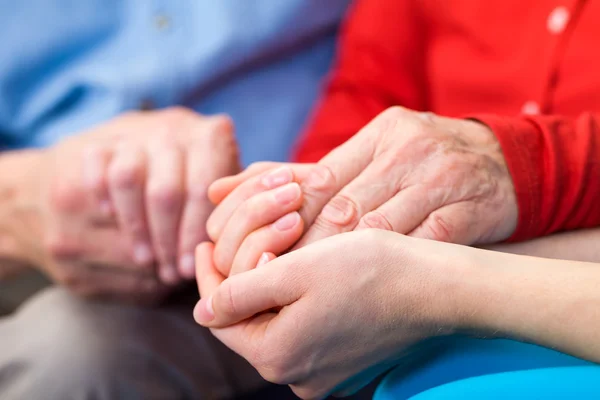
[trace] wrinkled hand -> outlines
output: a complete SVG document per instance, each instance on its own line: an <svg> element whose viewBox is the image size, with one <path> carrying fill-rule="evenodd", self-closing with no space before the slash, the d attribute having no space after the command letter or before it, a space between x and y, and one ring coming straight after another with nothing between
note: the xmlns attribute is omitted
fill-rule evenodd
<svg viewBox="0 0 600 400"><path fill-rule="evenodd" d="M243 259L253 267L261 254L291 247L301 235L290 235L284 239L270 239L250 234L295 209L297 204L284 206L268 199L266 193L278 186L267 182L289 184L291 177L300 184L303 201L299 211L305 232L294 249L328 236L357 229L380 228L416 237L469 245L498 242L508 238L516 228L518 210L512 180L497 140L487 127L475 121L451 119L394 107L381 114L350 140L333 151L315 165L260 163L235 176L216 181L209 190L209 196L218 206L209 219L207 232L216 244L215 263L221 272L228 274L234 262L234 256L244 248ZM289 177L269 181L269 175L274 173ZM235 271L249 269L237 262Z"/></svg>
<svg viewBox="0 0 600 400"><path fill-rule="evenodd" d="M109 213L114 212L121 228L131 236L133 241L133 256L138 264L147 264L154 260L158 261L160 278L164 283L175 284L182 278L194 278L194 250L196 245L207 238L205 226L208 217L213 208L207 197L207 188L216 179L239 172L238 155L231 121L224 116L204 117L187 110L175 108L150 114L128 116L119 121L119 127L109 127L102 133L104 140L87 146L84 170L87 185L93 191L99 209Z"/></svg>
<svg viewBox="0 0 600 400"><path fill-rule="evenodd" d="M165 294L179 278L174 267L179 259L182 275L186 276L185 263L190 264L193 277L193 250L198 243L206 239L204 224L212 206L206 197L207 186L215 179L237 171L237 152L230 121L221 117L205 118L186 110L172 109L158 112L127 114L89 132L69 139L43 152L37 165L29 207L38 215L38 243L31 243L37 255L35 262L55 281L86 297L139 302L155 301ZM160 265L159 280L155 266L157 261Z"/></svg>
<svg viewBox="0 0 600 400"><path fill-rule="evenodd" d="M212 262L213 244L204 243L197 249L197 278L202 298L194 310L196 322L211 328L216 337L251 363L265 379L278 384L289 384L297 395L303 398L320 398L332 392L339 394L352 393L407 356L422 339L451 333L459 316L454 286L464 272L461 267L465 264L461 251L468 248L407 237L386 231L369 229L331 237L287 254L256 269L224 279Z"/></svg>

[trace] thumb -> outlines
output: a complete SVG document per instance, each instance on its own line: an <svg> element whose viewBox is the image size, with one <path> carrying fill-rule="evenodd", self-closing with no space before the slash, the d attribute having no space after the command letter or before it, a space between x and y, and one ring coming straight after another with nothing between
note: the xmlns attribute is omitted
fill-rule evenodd
<svg viewBox="0 0 600 400"><path fill-rule="evenodd" d="M291 304L300 298L304 290L299 279L295 279L293 271L285 262L287 255L272 261L260 268L239 274L222 281L207 297L203 297L198 303L194 311L194 317L199 324L212 328L220 328L232 325L266 311Z"/></svg>

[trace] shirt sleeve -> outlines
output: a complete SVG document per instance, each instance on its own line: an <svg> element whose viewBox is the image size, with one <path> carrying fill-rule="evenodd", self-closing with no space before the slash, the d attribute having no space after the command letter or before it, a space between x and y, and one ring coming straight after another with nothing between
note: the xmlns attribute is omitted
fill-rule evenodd
<svg viewBox="0 0 600 400"><path fill-rule="evenodd" d="M510 241L518 241L541 236L564 230L595 227L600 225L600 143L600 114L585 113L575 118L568 118L557 116L529 116L508 118L491 115L482 115L470 116L490 127L498 139L514 183L519 209L519 218L517 228Z"/></svg>
<svg viewBox="0 0 600 400"><path fill-rule="evenodd" d="M380 0L361 0L355 2L342 28L336 62L321 100L299 144L295 160L302 162L316 162L333 149L346 141L382 111L394 105L400 105L417 110L422 110L426 107L424 66L424 27L414 1Z"/></svg>

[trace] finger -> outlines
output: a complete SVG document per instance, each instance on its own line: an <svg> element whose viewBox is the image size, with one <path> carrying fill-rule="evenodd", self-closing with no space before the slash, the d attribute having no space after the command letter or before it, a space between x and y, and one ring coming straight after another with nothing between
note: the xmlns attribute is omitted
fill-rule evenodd
<svg viewBox="0 0 600 400"><path fill-rule="evenodd" d="M176 284L179 280L176 264L178 230L184 191L183 187L184 179L183 156L180 150L172 144L164 142L154 142L149 146L148 169L148 182L146 186L146 205L148 221L152 238L153 247L159 263L159 275L163 283Z"/></svg>
<svg viewBox="0 0 600 400"><path fill-rule="evenodd" d="M163 293L164 289L157 280L154 274L147 271L143 271L121 270L104 266L99 264L82 263L73 263L63 265L64 271L68 277L66 286L78 295L87 298L102 300L121 300L132 301L137 298L140 300L151 295L157 296Z"/></svg>
<svg viewBox="0 0 600 400"><path fill-rule="evenodd" d="M288 305L300 298L305 289L303 280L295 278L297 269L291 268L289 264L290 260L287 255L271 261L268 265L229 278L223 281L217 288L213 290L209 298L201 300L196 307L195 316L197 322L208 327L222 327L231 325L260 313L274 308Z"/></svg>
<svg viewBox="0 0 600 400"><path fill-rule="evenodd" d="M470 216L476 215L473 211L473 203L462 202L448 205L438 208L427 215L421 224L408 234L409 236L431 240L467 245L477 242L479 233L477 228L478 222Z"/></svg>
<svg viewBox="0 0 600 400"><path fill-rule="evenodd" d="M291 166L285 166L275 169L249 179L235 188L218 206L211 215L207 222L207 228L210 238L216 243L222 234L223 230L231 217L241 204L258 194L290 183L294 181L294 174Z"/></svg>
<svg viewBox="0 0 600 400"><path fill-rule="evenodd" d="M273 253L269 252L265 252L260 256L259 260L256 265L256 268L261 267L265 265L276 258L276 255Z"/></svg>
<svg viewBox="0 0 600 400"><path fill-rule="evenodd" d="M407 234L419 226L428 216L431 213L443 204L443 193L424 184L419 184L405 188L393 197L373 211L369 212L362 217L356 229L357 230L370 228L387 230L403 234Z"/></svg>
<svg viewBox="0 0 600 400"><path fill-rule="evenodd" d="M211 202L216 205L218 204L242 183L251 178L270 170L274 170L275 168L285 166L285 163L271 162L258 162L252 164L241 172L237 174L221 178L212 183L209 188L208 195Z"/></svg>
<svg viewBox="0 0 600 400"><path fill-rule="evenodd" d="M123 236L116 228L80 226L73 226L66 230L56 230L49 232L45 242L45 246L52 258L59 262L76 262L101 264L120 269L126 269L137 270L141 268L134 262L131 256L130 245L129 241L123 240Z"/></svg>
<svg viewBox="0 0 600 400"><path fill-rule="evenodd" d="M193 278L195 273L194 258L194 249L199 243L208 239L206 231L206 224L210 214L214 208L207 196L207 188L217 178L235 173L239 167L237 147L234 140L226 140L214 146L207 146L202 142L196 142L187 151L186 191L187 196L181 220L179 234L178 265L180 276L189 279ZM227 135L234 136L232 127L228 130L221 129L221 124L213 124L206 129L214 129L219 136Z"/></svg>
<svg viewBox="0 0 600 400"><path fill-rule="evenodd" d="M275 255L280 254L289 248L302 236L303 230L303 223L298 212L292 212L279 219L271 225L265 226L253 232L245 238L235 256L232 266L230 275L233 275L250 270L272 260Z"/></svg>
<svg viewBox="0 0 600 400"><path fill-rule="evenodd" d="M154 259L145 213L145 204L144 195L146 178L145 153L138 147L124 142L119 144L110 165L108 174L110 195L121 230L130 235L133 246L132 252L133 258L139 265L149 266Z"/></svg>
<svg viewBox="0 0 600 400"><path fill-rule="evenodd" d="M359 175L372 161L375 156L377 132L383 128L377 118L349 140L329 153L311 169L310 173L302 183L302 190L304 194L304 203L300 213L307 229L309 230L327 203L344 187Z"/></svg>
<svg viewBox="0 0 600 400"><path fill-rule="evenodd" d="M112 155L110 150L105 146L95 143L89 145L83 152L83 163L82 170L85 186L91 195L92 200L92 204L96 207L98 216L101 220L111 218L113 210L110 198L107 179L107 171Z"/></svg>
<svg viewBox="0 0 600 400"><path fill-rule="evenodd" d="M362 217L390 199L402 189L403 177L409 167L383 159L372 161L357 177L347 184L329 200L297 245L296 248L336 234L350 231L357 227Z"/></svg>
<svg viewBox="0 0 600 400"><path fill-rule="evenodd" d="M299 184L294 182L270 191L261 193L244 202L232 215L216 244L214 257L217 268L223 273L228 273L233 263L233 259L245 237L256 230L275 221L285 215L300 208L302 204L302 195Z"/></svg>
<svg viewBox="0 0 600 400"><path fill-rule="evenodd" d="M196 247L196 277L199 293L201 298L208 299L211 295L226 278L215 268L213 260L214 245L209 242L203 242Z"/></svg>

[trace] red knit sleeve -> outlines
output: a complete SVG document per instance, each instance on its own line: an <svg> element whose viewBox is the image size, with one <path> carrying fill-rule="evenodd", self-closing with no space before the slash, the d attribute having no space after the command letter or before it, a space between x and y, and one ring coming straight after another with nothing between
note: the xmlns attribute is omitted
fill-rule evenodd
<svg viewBox="0 0 600 400"><path fill-rule="evenodd" d="M473 116L478 120L490 127L494 132L500 143L515 186L519 209L519 219L517 228L510 240L515 241L537 237L563 230L600 226L600 115L585 113L576 118L567 118L556 116L534 116L507 118L488 115Z"/></svg>
<svg viewBox="0 0 600 400"><path fill-rule="evenodd" d="M360 0L355 2L342 29L336 62L323 97L299 145L296 160L302 162L312 162L317 161L334 148L345 142L378 114L390 106L399 105L422 111L426 106L424 68L424 26L415 7L416 2L408 0Z"/></svg>

